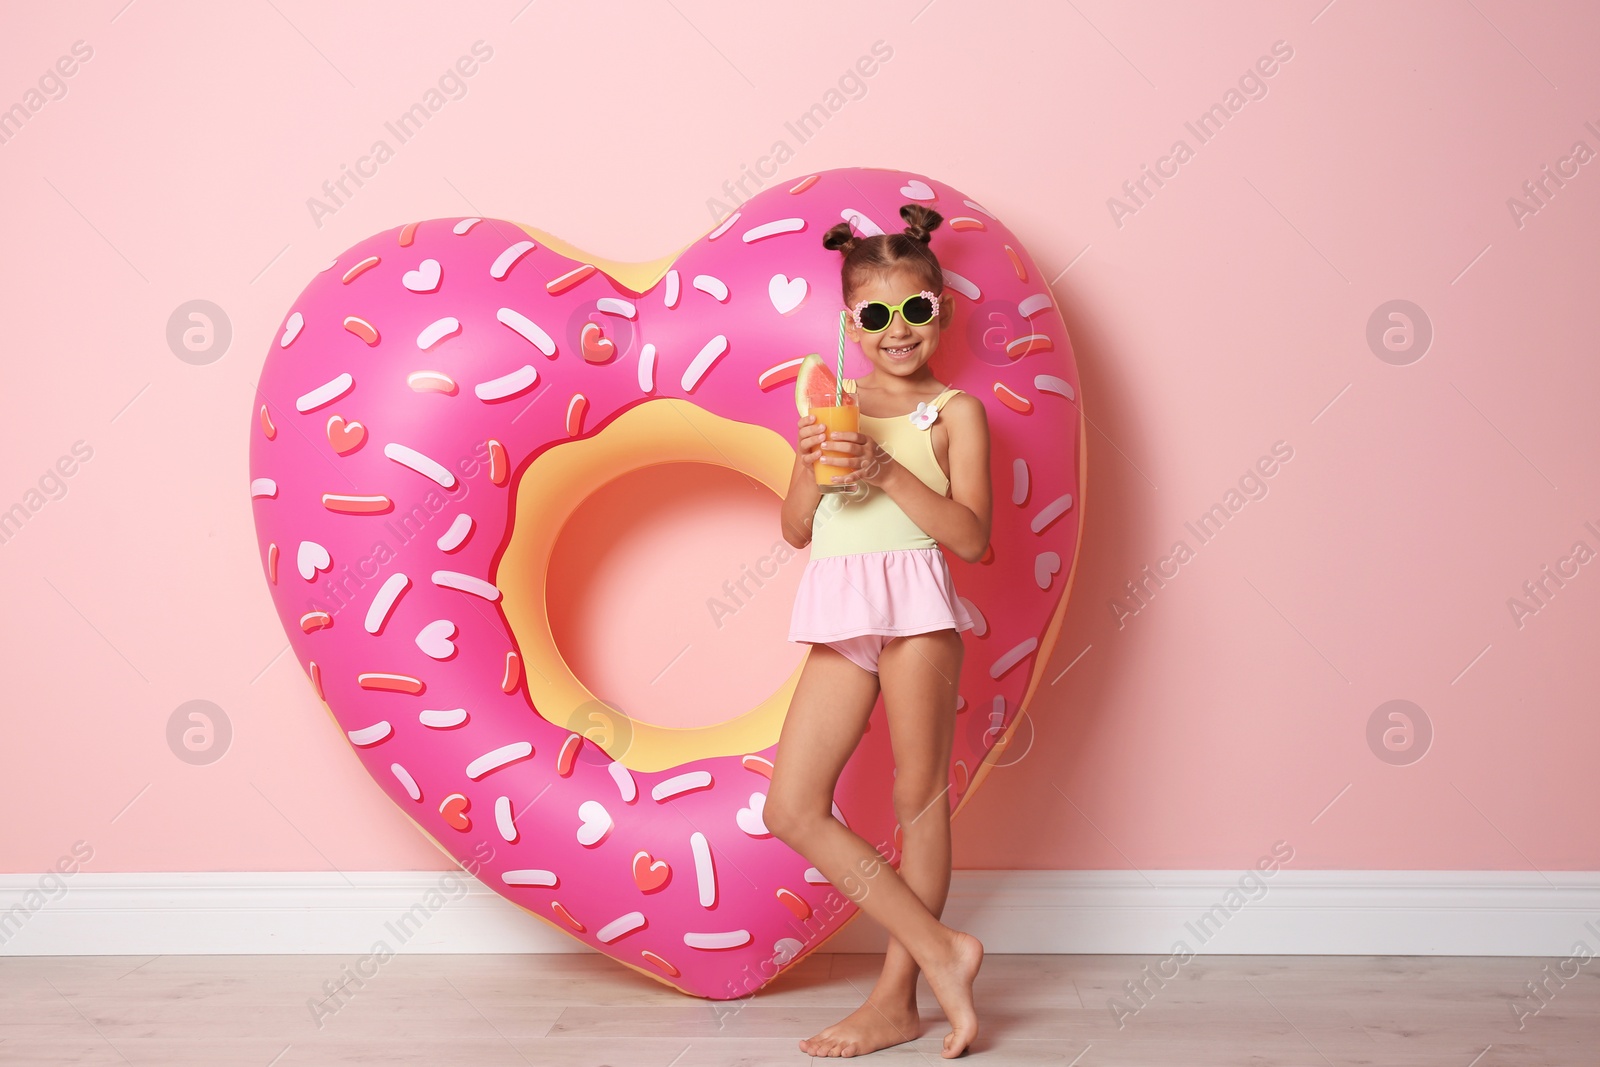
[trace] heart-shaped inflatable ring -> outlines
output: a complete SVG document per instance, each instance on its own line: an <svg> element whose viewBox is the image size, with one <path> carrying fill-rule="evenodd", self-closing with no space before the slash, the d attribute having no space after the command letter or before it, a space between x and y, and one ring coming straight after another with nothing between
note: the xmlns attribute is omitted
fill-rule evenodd
<svg viewBox="0 0 1600 1067"><path fill-rule="evenodd" d="M318 274L295 302L268 351L252 421L250 488L263 565L277 611L314 689L373 778L434 843L511 901L581 942L686 993L720 1000L750 994L836 933L857 909L766 828L760 817L778 735L798 671L763 704L703 730L667 730L626 718L597 699L556 652L545 603L544 569L563 523L590 493L647 463L709 464L732 468L771 489L774 529L794 456L793 376L807 351L828 350L841 304L838 253L822 248L822 231L846 219L863 235L881 232L907 200L929 204L948 220L931 241L959 312L936 357L938 376L988 405L996 502L990 549L977 565L952 560L953 577L978 627L968 632L950 794L959 811L993 764L992 752L1034 697L1060 625L1078 554L1085 453L1072 348L1046 279L1011 232L992 213L945 184L900 171L846 168L761 192L674 258L634 265L595 260L547 233L501 220L462 218L415 222L365 239ZM834 814L897 864L900 840L890 797L893 762L885 730L869 728L836 789ZM595 711L617 730L583 730Z"/></svg>

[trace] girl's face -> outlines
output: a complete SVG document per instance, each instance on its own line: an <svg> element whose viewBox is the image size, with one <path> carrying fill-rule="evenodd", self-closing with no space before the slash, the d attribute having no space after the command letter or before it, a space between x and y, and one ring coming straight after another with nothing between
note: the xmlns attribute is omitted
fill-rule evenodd
<svg viewBox="0 0 1600 1067"><path fill-rule="evenodd" d="M932 320L921 326L909 326L897 310L892 316L889 326L881 332L872 333L859 329L847 311L846 327L849 338L860 346L863 353L877 370L894 377L907 378L917 377L937 349L942 329L949 325L954 313L953 293L940 293L940 311ZM883 276L872 278L848 296L850 307L863 300L878 300L893 306L924 289L937 292L939 287L930 287L916 275L900 267Z"/></svg>

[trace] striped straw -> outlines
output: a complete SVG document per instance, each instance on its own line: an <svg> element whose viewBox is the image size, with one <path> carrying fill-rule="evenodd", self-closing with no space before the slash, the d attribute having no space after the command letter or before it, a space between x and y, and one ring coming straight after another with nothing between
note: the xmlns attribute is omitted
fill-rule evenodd
<svg viewBox="0 0 1600 1067"><path fill-rule="evenodd" d="M841 309L839 321L837 369L836 378L836 401L835 406L842 406L842 391L843 367L845 344L845 312Z"/></svg>

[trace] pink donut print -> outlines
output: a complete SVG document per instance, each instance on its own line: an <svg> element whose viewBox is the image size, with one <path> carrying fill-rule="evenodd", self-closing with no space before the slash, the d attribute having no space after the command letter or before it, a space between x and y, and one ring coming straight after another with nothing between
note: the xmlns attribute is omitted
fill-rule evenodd
<svg viewBox="0 0 1600 1067"><path fill-rule="evenodd" d="M821 233L843 219L863 235L899 230L902 203L924 202L945 216L931 241L958 309L935 358L936 375L987 404L995 498L991 546L979 564L946 557L977 628L967 632L949 798L959 811L994 764L994 753L1039 689L1070 592L1080 538L1085 451L1073 350L1047 279L1015 236L987 209L940 181L895 170L855 168L827 171L762 192L676 256L636 265L602 262L539 230L498 219L450 218L411 223L362 240L310 280L271 341L251 415L250 488L263 569L280 619L316 693L372 778L426 835L493 890L567 935L679 991L720 1001L750 994L824 943L858 912L845 894L765 829L761 812L792 679L764 706L708 731L650 731L595 700L554 649L545 610L543 565L566 516L601 485L639 467L666 462L729 466L772 488L773 531L793 460L795 371L809 351L832 361L841 298L838 253L822 248ZM891 796L894 763L880 703L835 792L834 815L899 865L900 836ZM625 730L583 728L597 718Z"/></svg>

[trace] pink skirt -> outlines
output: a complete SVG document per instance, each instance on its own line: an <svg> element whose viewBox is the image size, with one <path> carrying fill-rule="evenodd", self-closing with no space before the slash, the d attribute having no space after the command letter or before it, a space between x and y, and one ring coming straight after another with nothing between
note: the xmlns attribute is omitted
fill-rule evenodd
<svg viewBox="0 0 1600 1067"><path fill-rule="evenodd" d="M800 581L795 600L788 640L795 642L829 642L866 634L904 636L951 628L960 631L973 628L975 623L957 596L946 559L938 546L922 548L838 555L810 559Z"/></svg>

